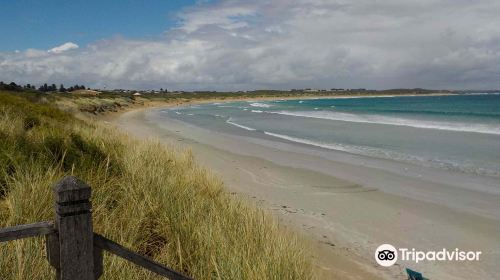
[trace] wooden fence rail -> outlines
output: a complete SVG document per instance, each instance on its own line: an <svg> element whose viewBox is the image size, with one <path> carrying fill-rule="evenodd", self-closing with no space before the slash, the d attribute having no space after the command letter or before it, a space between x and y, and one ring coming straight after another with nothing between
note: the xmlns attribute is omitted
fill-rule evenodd
<svg viewBox="0 0 500 280"><path fill-rule="evenodd" d="M66 176L54 186L55 202L55 222L41 222L0 229L0 242L4 242L19 239L38 236L45 236L47 246L47 255L50 265L56 269L56 280L92 280L97 279L103 274L103 249L157 274L175 280L188 280L192 279L146 257L140 255L98 234L93 232L91 204L90 200L91 190L89 186L75 177L71 176Z"/></svg>

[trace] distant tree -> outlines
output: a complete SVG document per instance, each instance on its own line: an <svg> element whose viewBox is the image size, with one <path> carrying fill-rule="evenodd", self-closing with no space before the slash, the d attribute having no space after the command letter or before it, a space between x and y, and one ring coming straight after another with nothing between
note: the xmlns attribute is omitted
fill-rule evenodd
<svg viewBox="0 0 500 280"><path fill-rule="evenodd" d="M21 86L16 84L15 82L11 82L8 86L10 87L7 89L12 90L21 90L22 88Z"/></svg>
<svg viewBox="0 0 500 280"><path fill-rule="evenodd" d="M60 84L59 91L60 92L66 92L66 90L63 84Z"/></svg>
<svg viewBox="0 0 500 280"><path fill-rule="evenodd" d="M48 90L48 86L45 82L43 86L42 85L42 90L43 92L47 92Z"/></svg>
<svg viewBox="0 0 500 280"><path fill-rule="evenodd" d="M22 86L18 85L14 82L12 82L8 84L4 83L5 82L0 82L0 89L7 90L18 91L22 89Z"/></svg>

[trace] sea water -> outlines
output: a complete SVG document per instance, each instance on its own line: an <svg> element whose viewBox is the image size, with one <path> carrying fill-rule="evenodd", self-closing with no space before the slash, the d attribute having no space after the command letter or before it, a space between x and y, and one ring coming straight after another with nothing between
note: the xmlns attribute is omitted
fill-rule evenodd
<svg viewBox="0 0 500 280"><path fill-rule="evenodd" d="M162 110L162 114L216 132L241 135L249 137L272 139L305 145L319 149L335 150L365 156L399 161L432 167L489 176L500 177L500 94L478 94L431 96L367 97L326 99L309 99L215 103Z"/></svg>

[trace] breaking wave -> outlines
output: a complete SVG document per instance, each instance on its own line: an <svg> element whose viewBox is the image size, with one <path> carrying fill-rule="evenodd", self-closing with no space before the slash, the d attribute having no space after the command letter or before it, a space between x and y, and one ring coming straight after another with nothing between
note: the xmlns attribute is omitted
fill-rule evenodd
<svg viewBox="0 0 500 280"><path fill-rule="evenodd" d="M255 102L256 103L251 103L250 106L255 107L265 108L269 108L273 106L268 104Z"/></svg>
<svg viewBox="0 0 500 280"><path fill-rule="evenodd" d="M309 145L327 149L345 152L358 155L380 158L406 162L427 166L428 166L463 172L494 176L500 176L500 170L492 169L479 168L474 165L463 162L460 163L436 158L426 158L418 156L371 147L334 143L325 143L274 133L264 131L265 134L274 137L297 143Z"/></svg>
<svg viewBox="0 0 500 280"><path fill-rule="evenodd" d="M226 123L230 124L237 127L250 131L255 131L256 129L242 125L235 123L232 121L232 118L228 118L230 119L226 120Z"/></svg>
<svg viewBox="0 0 500 280"><path fill-rule="evenodd" d="M469 132L500 135L500 126L472 123L445 122L411 119L373 115L352 114L339 112L323 111L314 112L308 111L279 111L277 112L269 112L269 113L292 116L301 117L323 119L350 122L361 123L380 124L411 127L428 129L432 129L454 131Z"/></svg>

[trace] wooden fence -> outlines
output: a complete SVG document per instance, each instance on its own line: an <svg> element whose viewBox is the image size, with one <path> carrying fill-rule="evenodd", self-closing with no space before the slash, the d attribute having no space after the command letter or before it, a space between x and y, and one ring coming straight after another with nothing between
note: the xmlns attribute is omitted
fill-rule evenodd
<svg viewBox="0 0 500 280"><path fill-rule="evenodd" d="M93 232L91 204L90 200L91 194L91 189L87 184L72 176L66 176L54 186L55 202L55 221L22 225L0 229L0 242L4 242L19 239L38 236L45 236L46 240L47 255L50 265L56 269L56 280L89 280L97 279L103 274L103 249L157 274L175 280L186 280L191 279L146 257L140 255L98 234Z"/></svg>

